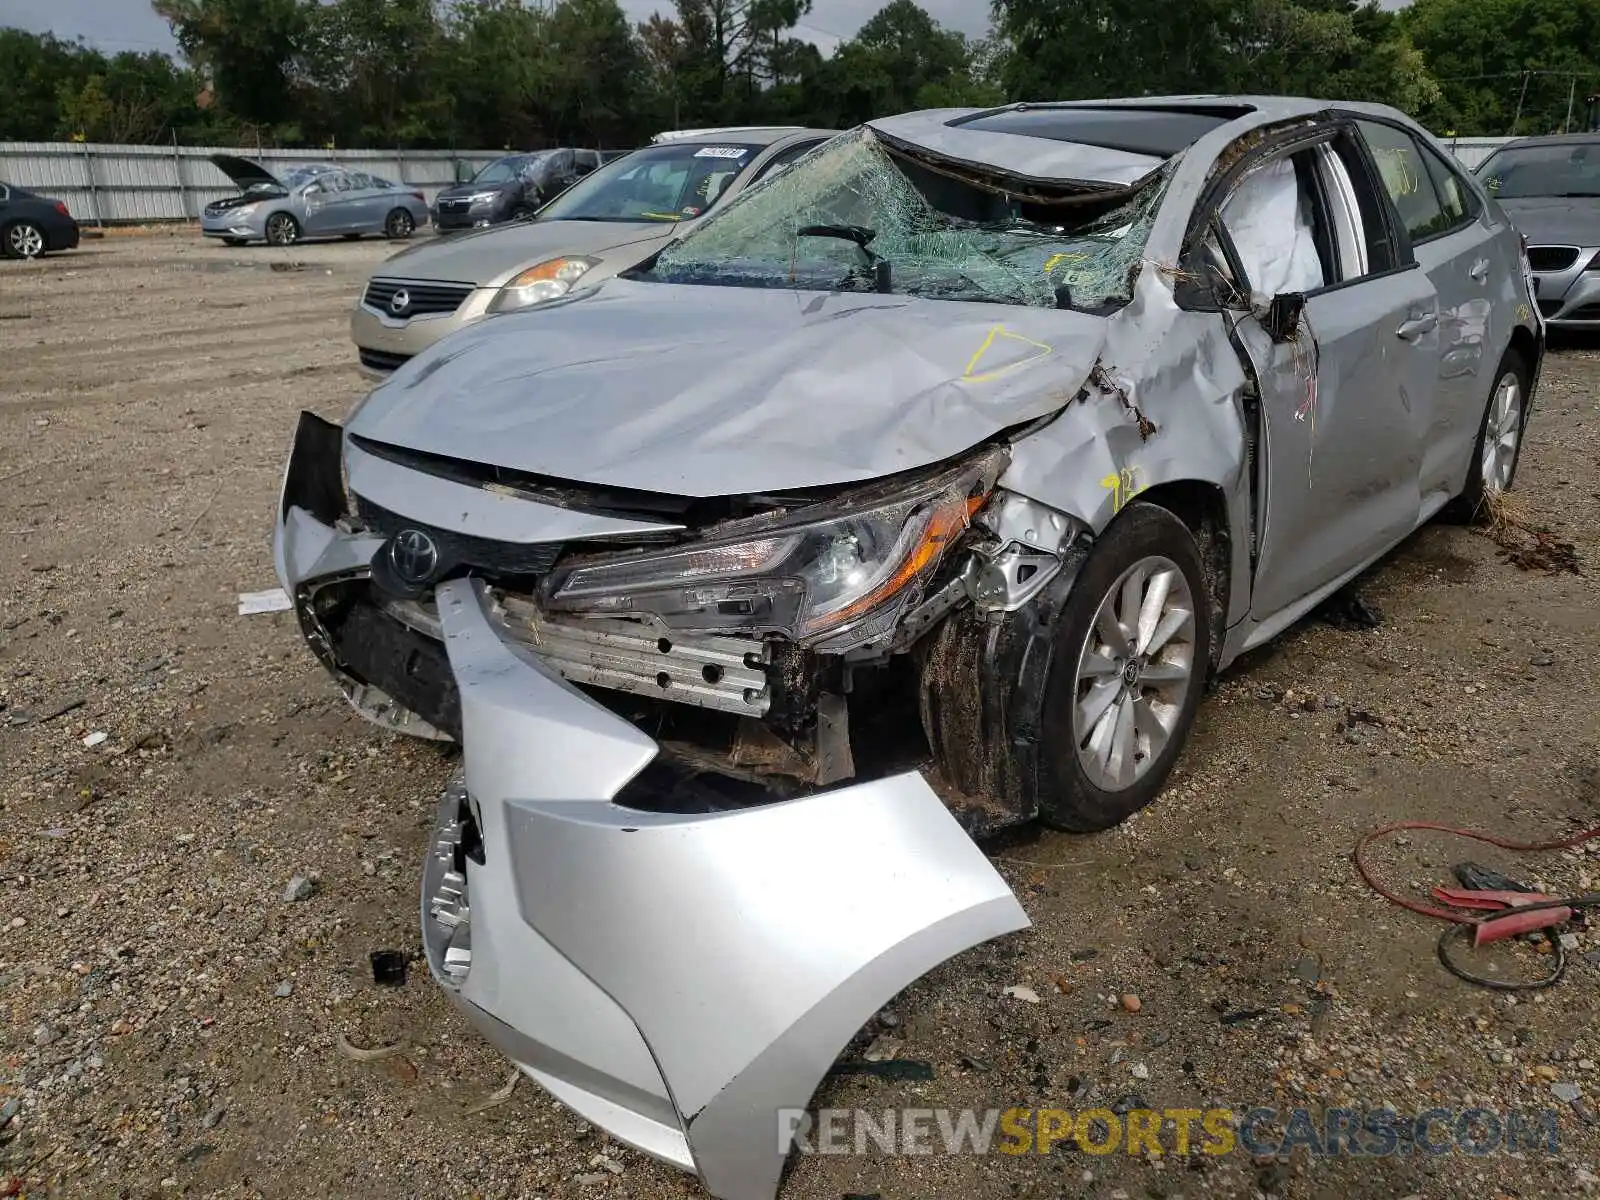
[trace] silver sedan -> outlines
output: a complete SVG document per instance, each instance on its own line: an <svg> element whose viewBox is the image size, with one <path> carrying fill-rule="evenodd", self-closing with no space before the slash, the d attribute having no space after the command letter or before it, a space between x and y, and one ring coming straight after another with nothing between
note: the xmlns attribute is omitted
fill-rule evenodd
<svg viewBox="0 0 1600 1200"><path fill-rule="evenodd" d="M428 208L424 194L381 177L328 164L310 164L293 168L280 178L253 161L226 155L214 155L210 160L240 188L239 194L207 204L201 216L202 234L239 246L254 240L285 247L306 238L380 236L403 240L428 222Z"/></svg>
<svg viewBox="0 0 1600 1200"><path fill-rule="evenodd" d="M1512 485L1545 341L1518 235L1500 206L1426 131L1390 107L1277 97L1204 97L936 110L877 120L829 142L621 274L542 307L465 327L400 367L339 426L304 413L277 514L276 565L308 643L358 710L387 729L461 741L463 776L442 800L423 863L423 941L434 978L481 1032L572 1111L647 1152L694 1171L718 1200L771 1200L808 1100L843 1045L890 999L936 963L1030 919L971 835L1029 819L1084 833L1122 822L1161 794L1215 672L1278 634L1436 515L1470 513Z"/></svg>

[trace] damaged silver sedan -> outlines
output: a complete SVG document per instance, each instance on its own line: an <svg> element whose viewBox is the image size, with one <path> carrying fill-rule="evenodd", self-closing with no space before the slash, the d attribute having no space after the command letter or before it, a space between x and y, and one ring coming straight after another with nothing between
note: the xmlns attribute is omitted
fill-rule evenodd
<svg viewBox="0 0 1600 1200"><path fill-rule="evenodd" d="M1181 750L1210 675L1291 623L1442 509L1468 512L1511 483L1544 345L1520 242L1495 203L1427 134L1391 109L1310 101L1204 98L941 110L885 119L833 139L622 277L457 333L401 368L338 427L306 413L287 468L274 548L307 641L359 711L385 728L463 744L463 776L443 799L425 868L421 920L433 975L484 1034L562 1102L626 1142L690 1170L723 1200L771 1198L786 1161L777 1110L803 1107L837 1054L876 1009L937 962L1029 920L971 837L1028 819L1082 832L1107 828L1153 800Z"/></svg>

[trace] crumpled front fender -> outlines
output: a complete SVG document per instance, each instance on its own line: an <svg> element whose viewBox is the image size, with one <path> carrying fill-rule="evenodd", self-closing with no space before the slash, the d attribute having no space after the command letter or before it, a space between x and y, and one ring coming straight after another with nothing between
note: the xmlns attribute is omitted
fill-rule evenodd
<svg viewBox="0 0 1600 1200"><path fill-rule="evenodd" d="M460 689L467 792L481 815L485 862L465 865L476 976L484 947L509 938L479 938L476 928L516 922L532 930L595 988L597 1002L626 1014L649 1050L696 1169L709 1191L722 1200L769 1200L776 1191L788 1147L780 1141L779 1110L804 1107L843 1046L885 1002L932 967L978 942L1028 926L1028 918L1004 882L921 776L911 773L751 809L705 815L659 814L623 807L613 799L657 751L651 739L520 653L487 619L479 583L457 579L438 588L438 606L449 658ZM513 962L494 963L500 997L541 983ZM627 1140L629 1126L606 1118L624 1089L610 1089L604 1104L571 1105ZM520 1029L528 1037L554 1041L563 1030ZM552 1024L587 1019L576 1011L551 1015ZM492 996L472 1000L494 1017ZM530 1073L550 1085L548 1065Z"/></svg>

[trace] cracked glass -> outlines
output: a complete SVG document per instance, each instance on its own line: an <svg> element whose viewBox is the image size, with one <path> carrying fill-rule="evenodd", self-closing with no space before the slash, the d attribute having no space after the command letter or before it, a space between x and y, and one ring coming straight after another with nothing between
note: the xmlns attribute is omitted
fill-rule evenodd
<svg viewBox="0 0 1600 1200"><path fill-rule="evenodd" d="M1172 164L1133 193L1047 205L1010 195L953 162L931 169L890 150L866 127L826 142L783 172L754 187L661 253L645 278L677 283L893 293L936 299L1092 309L1127 301Z"/></svg>

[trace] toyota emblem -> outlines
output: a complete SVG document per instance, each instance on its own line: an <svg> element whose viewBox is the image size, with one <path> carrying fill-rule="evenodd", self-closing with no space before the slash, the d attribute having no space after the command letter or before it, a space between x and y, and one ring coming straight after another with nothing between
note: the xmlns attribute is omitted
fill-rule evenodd
<svg viewBox="0 0 1600 1200"><path fill-rule="evenodd" d="M411 299L408 291L402 287L394 293L389 303L390 311L398 316L404 313L409 309Z"/></svg>
<svg viewBox="0 0 1600 1200"><path fill-rule="evenodd" d="M396 534L390 543L388 553L391 566L399 579L408 584L415 585L427 582L436 570L439 560L438 548L431 537L419 530L405 529Z"/></svg>

